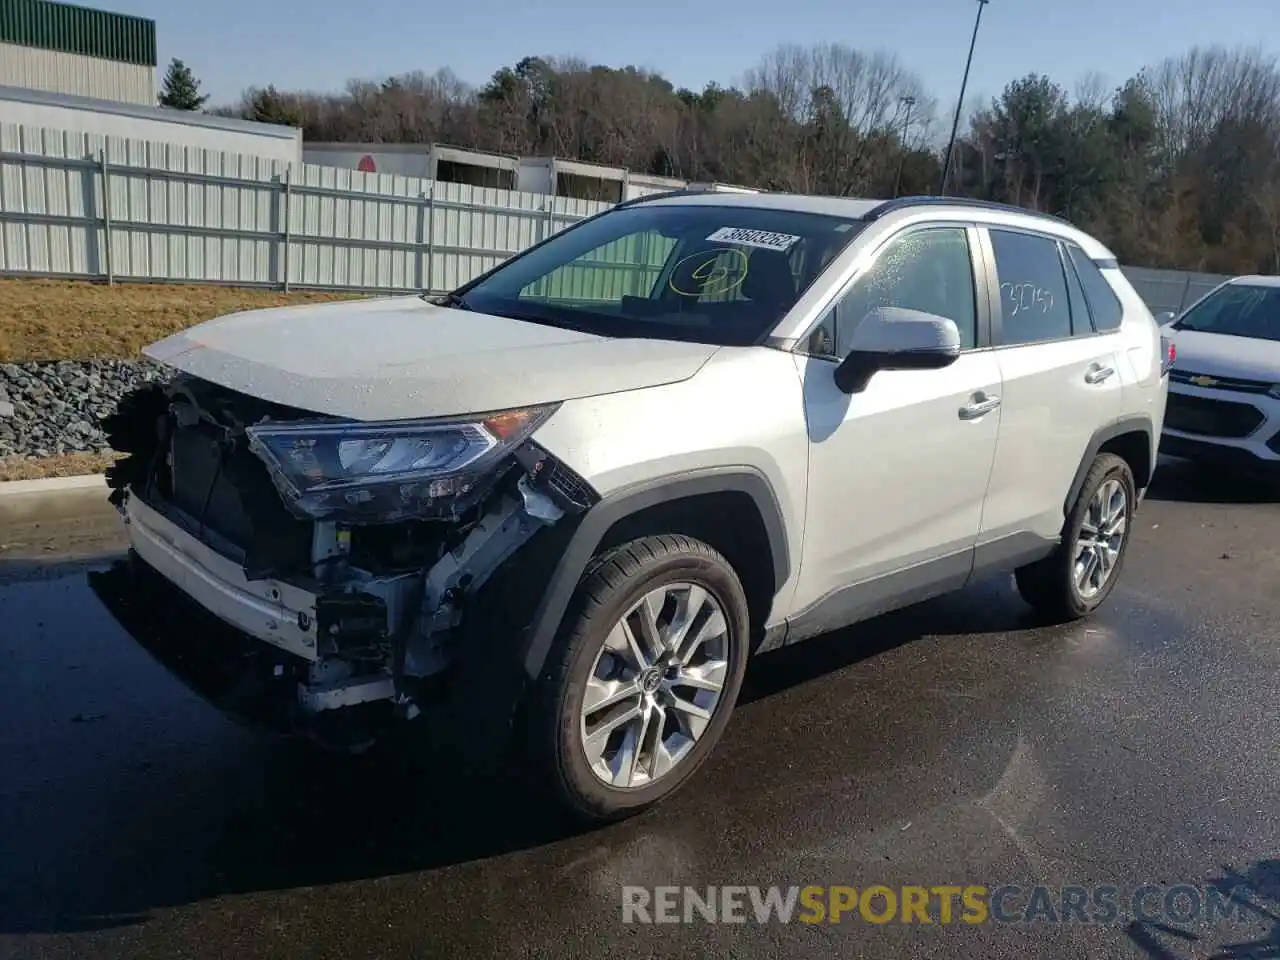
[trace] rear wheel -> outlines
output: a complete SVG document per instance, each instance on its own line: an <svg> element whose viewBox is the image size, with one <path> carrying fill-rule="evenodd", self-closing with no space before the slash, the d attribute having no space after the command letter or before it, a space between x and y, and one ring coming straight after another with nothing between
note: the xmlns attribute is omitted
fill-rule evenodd
<svg viewBox="0 0 1280 960"><path fill-rule="evenodd" d="M539 684L534 709L531 749L537 778L571 814L580 819L602 821L629 816L667 797L690 777L712 749L727 724L742 682L748 651L748 607L743 589L731 565L709 545L685 536L667 535L639 539L600 556L583 578Z"/></svg>
<svg viewBox="0 0 1280 960"><path fill-rule="evenodd" d="M1104 453L1096 458L1064 524L1061 544L1050 557L1016 570L1016 583L1022 597L1043 615L1056 620L1072 620L1088 615L1105 601L1117 582L1127 550L1136 502L1136 489L1132 472L1126 461L1116 455Z"/></svg>

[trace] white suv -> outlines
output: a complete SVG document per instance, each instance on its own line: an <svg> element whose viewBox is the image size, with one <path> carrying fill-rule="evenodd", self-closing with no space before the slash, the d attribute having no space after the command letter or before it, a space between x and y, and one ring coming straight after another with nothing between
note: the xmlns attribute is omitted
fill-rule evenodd
<svg viewBox="0 0 1280 960"><path fill-rule="evenodd" d="M1161 450L1173 455L1280 476L1280 277L1240 276L1224 282L1191 306L1165 329L1176 349L1176 362L1170 374L1170 397Z"/></svg>
<svg viewBox="0 0 1280 960"><path fill-rule="evenodd" d="M1025 600L1057 618L1087 615L1111 593L1123 564L1134 510L1153 473L1167 393L1166 354L1155 321L1101 243L1058 219L1000 206L931 197L891 201L689 192L625 203L554 236L441 299L399 298L259 311L212 321L147 348L175 377L129 397L109 423L115 447L130 454L110 476L144 578L162 580L150 613L182 592L224 620L256 656L220 655L216 643L186 631L177 646L259 677L261 699L286 705L290 723L362 744L385 725L420 728L471 758L503 759L517 745L539 781L579 817L619 818L660 800L692 775L725 729L751 655L966 585L991 570L1013 570Z"/></svg>

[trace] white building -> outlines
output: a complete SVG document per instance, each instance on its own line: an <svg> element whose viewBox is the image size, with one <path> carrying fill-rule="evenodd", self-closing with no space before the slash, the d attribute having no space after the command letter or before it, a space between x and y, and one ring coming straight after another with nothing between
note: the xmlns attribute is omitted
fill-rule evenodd
<svg viewBox="0 0 1280 960"><path fill-rule="evenodd" d="M292 127L213 116L196 112L86 98L26 89L0 87L0 124L17 124L30 131L41 129L119 137L229 153L250 155L293 164L301 162L301 130Z"/></svg>
<svg viewBox="0 0 1280 960"><path fill-rule="evenodd" d="M656 193L682 189L686 183L681 180L631 172L624 168L551 157L522 157L519 162L517 190L614 203Z"/></svg>
<svg viewBox="0 0 1280 960"><path fill-rule="evenodd" d="M339 168L509 190L516 189L518 161L516 157L427 143L345 143L308 141L303 143L303 160L307 163Z"/></svg>
<svg viewBox="0 0 1280 960"><path fill-rule="evenodd" d="M0 0L0 86L18 88L150 106L157 104L155 21L47 0Z"/></svg>
<svg viewBox="0 0 1280 960"><path fill-rule="evenodd" d="M510 190L615 203L650 194L682 189L686 181L632 172L623 168L547 157L516 157L435 144L410 144L303 142L303 161L318 165Z"/></svg>

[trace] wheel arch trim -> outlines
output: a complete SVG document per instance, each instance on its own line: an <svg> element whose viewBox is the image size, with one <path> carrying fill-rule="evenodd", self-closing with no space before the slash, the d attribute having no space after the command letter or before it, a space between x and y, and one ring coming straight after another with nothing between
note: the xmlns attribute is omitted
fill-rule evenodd
<svg viewBox="0 0 1280 960"><path fill-rule="evenodd" d="M755 467L738 465L702 468L654 478L629 486L604 497L583 515L549 579L543 596L537 607L520 649L520 655L526 673L532 680L538 677L582 575L609 530L620 521L641 511L661 504L703 495L722 493L740 493L749 496L760 515L769 543L775 593L787 581L792 570L785 522L778 498L767 477Z"/></svg>
<svg viewBox="0 0 1280 960"><path fill-rule="evenodd" d="M1063 504L1064 517L1069 514L1084 485L1088 472L1103 446L1121 436L1137 433L1143 434L1147 442L1148 454L1152 459L1149 469L1150 474L1154 472L1156 452L1154 448L1153 439L1155 435L1153 424L1148 416L1129 416L1122 418L1095 431L1087 446Z"/></svg>

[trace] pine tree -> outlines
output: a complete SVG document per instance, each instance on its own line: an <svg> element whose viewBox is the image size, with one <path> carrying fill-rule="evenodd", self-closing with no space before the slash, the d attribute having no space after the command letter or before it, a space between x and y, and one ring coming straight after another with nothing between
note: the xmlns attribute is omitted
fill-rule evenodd
<svg viewBox="0 0 1280 960"><path fill-rule="evenodd" d="M175 58L171 61L163 81L163 89L158 102L163 106L183 110L194 111L200 109L209 97L199 95L199 82L190 69L179 59Z"/></svg>
<svg viewBox="0 0 1280 960"><path fill-rule="evenodd" d="M266 123L299 127L303 126L303 118L296 99L277 90L272 84L264 89L252 88L246 91L242 115L246 119Z"/></svg>

